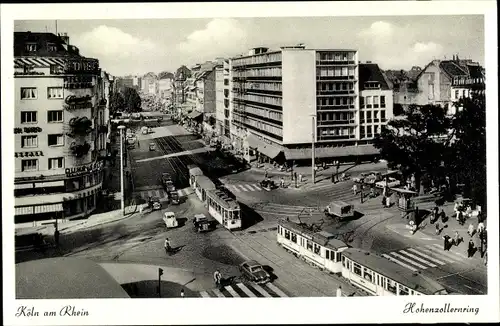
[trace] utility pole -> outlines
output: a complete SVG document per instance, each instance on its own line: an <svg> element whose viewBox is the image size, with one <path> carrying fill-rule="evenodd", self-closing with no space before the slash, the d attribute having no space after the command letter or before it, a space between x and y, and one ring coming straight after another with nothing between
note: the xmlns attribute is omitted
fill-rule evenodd
<svg viewBox="0 0 500 326"><path fill-rule="evenodd" d="M119 128L120 134L120 174L121 186L120 184L121 190L121 208L123 216L125 216L124 194L124 167L123 146L123 131L125 128L124 124L117 127Z"/></svg>
<svg viewBox="0 0 500 326"><path fill-rule="evenodd" d="M158 297L161 298L161 277L163 274L163 270L164 269L160 268L158 270Z"/></svg>
<svg viewBox="0 0 500 326"><path fill-rule="evenodd" d="M316 179L315 170L315 117L314 115L310 115L312 116L312 183L315 184L315 177Z"/></svg>

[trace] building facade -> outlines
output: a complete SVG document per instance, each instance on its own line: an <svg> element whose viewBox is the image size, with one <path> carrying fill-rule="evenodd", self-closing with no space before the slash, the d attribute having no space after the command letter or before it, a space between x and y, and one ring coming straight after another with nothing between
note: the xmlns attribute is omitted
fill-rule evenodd
<svg viewBox="0 0 500 326"><path fill-rule="evenodd" d="M141 92L145 94L154 95L158 95L159 86L158 84L158 80L156 74L155 74L151 72L148 73L142 77L141 82Z"/></svg>
<svg viewBox="0 0 500 326"><path fill-rule="evenodd" d="M15 145L15 223L60 218L75 218L88 215L95 210L102 185L102 173L103 163L99 159L98 150L103 147L101 135L107 133L104 129L107 103L105 85L98 60L81 56L77 47L69 45L69 37L47 33L15 32L14 37L14 66L15 108L14 123Z"/></svg>
<svg viewBox="0 0 500 326"><path fill-rule="evenodd" d="M374 146L360 146L359 95L358 57L357 50L321 50L307 49L302 45L283 47L278 51L270 51L266 48L255 48L246 56L231 59L233 106L232 122L236 128L235 136L242 145L246 158L252 160L253 155L269 160L277 159L283 153L282 160L290 161L310 159L312 156L311 145L314 136L316 157L327 160L331 158L349 156L376 155Z"/></svg>

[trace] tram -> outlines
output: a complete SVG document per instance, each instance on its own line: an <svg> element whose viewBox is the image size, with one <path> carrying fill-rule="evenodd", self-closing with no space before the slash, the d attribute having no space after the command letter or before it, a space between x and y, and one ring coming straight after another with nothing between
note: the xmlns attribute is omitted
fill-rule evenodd
<svg viewBox="0 0 500 326"><path fill-rule="evenodd" d="M203 173L201 169L195 165L188 165L189 173L189 181L190 185L194 190L195 188L195 181L197 176L199 176L203 175Z"/></svg>
<svg viewBox="0 0 500 326"><path fill-rule="evenodd" d="M344 242L334 238L332 234L324 231L315 233L298 224L284 220L280 220L278 224L277 242L281 246L307 262L320 268L332 273L341 273L341 252L349 248Z"/></svg>
<svg viewBox="0 0 500 326"><path fill-rule="evenodd" d="M350 248L343 242L334 238L330 233L323 231L315 233L300 225L289 221L281 220L278 222L277 239L278 244L296 256L327 272L339 274L355 286L375 296L400 295L444 295L448 294L445 288L437 282L425 276L407 269L377 254L354 248Z"/></svg>
<svg viewBox="0 0 500 326"><path fill-rule="evenodd" d="M204 203L206 203L207 199L207 192L213 190L217 189L216 188L215 184L207 177L203 175L199 175L195 177L194 184L194 189L196 194L200 200Z"/></svg>
<svg viewBox="0 0 500 326"><path fill-rule="evenodd" d="M207 192L207 196L208 210L210 215L214 218L222 225L226 228L230 230L238 230L242 228L242 223L240 207L239 203L235 200L231 198L224 192L220 190L211 190Z"/></svg>

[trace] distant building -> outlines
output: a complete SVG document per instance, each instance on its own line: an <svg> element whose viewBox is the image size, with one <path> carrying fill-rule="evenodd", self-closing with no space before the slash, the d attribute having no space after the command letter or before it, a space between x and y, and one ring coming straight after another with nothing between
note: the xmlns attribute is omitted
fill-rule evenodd
<svg viewBox="0 0 500 326"><path fill-rule="evenodd" d="M225 143L229 144L231 143L230 134L230 107L229 109L230 101L230 72L229 59L220 58L217 59L216 74L215 78L216 80L216 106L215 111L216 125L215 129L217 134L222 137Z"/></svg>
<svg viewBox="0 0 500 326"><path fill-rule="evenodd" d="M302 45L286 46L277 51L269 51L266 47L254 48L247 55L231 59L232 89L232 137L236 148L242 150L247 160L280 161L310 160L312 156L311 145L313 131L315 136L315 157L321 160L332 160L337 158L358 157L375 155L379 152L371 145L362 146L365 142L360 140L358 54L356 50L341 50L327 49L323 50L307 49Z"/></svg>
<svg viewBox="0 0 500 326"><path fill-rule="evenodd" d="M145 94L154 95L158 95L159 86L158 84L158 80L156 74L155 74L151 72L148 73L142 77L141 82L141 91Z"/></svg>
<svg viewBox="0 0 500 326"><path fill-rule="evenodd" d="M101 192L103 175L102 170L103 164L99 157L105 148L108 129L106 120L111 84L109 75L101 71L98 60L81 56L77 47L70 45L68 36L48 33L14 32L14 85L15 107L14 111L15 157L15 217L15 223L55 219L66 219L87 216L95 210Z"/></svg>

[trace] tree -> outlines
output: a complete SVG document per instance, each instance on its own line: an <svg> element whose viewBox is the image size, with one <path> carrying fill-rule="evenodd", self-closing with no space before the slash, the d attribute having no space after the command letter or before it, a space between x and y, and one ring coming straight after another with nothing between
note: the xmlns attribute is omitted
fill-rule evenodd
<svg viewBox="0 0 500 326"><path fill-rule="evenodd" d="M141 100L140 96L139 95L136 90L132 88L126 87L123 92L123 96L125 104L124 107L124 111L125 111L129 113L138 112L142 111Z"/></svg>
<svg viewBox="0 0 500 326"><path fill-rule="evenodd" d="M112 97L111 95L109 110L110 116L112 116L117 112L124 110L125 105L125 101L122 94L118 91L114 92L113 91Z"/></svg>
<svg viewBox="0 0 500 326"><path fill-rule="evenodd" d="M174 79L174 74L170 72L165 71L158 73L158 79L166 79L171 78L169 79Z"/></svg>
<svg viewBox="0 0 500 326"><path fill-rule="evenodd" d="M446 110L440 106L432 105L427 105L420 107L415 105L411 105L405 118L392 120L388 123L387 127L383 128L381 134L375 137L374 144L376 148L380 149L382 158L387 160L391 168L399 168L405 178L414 175L416 183L416 188L420 189L421 178L425 174L431 178L437 178L442 172L442 164L444 157L444 149L447 145L447 136L450 125L450 120L446 115Z"/></svg>

